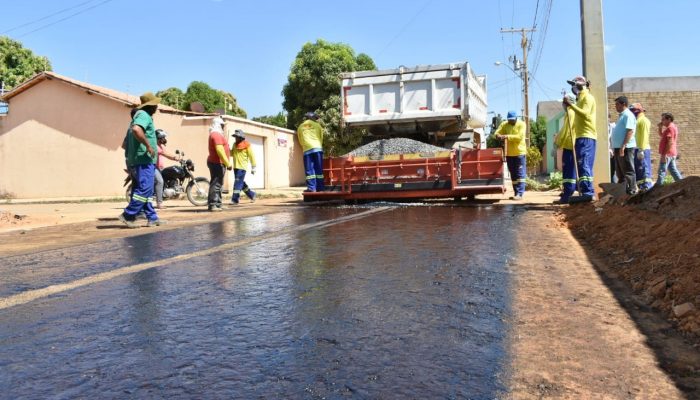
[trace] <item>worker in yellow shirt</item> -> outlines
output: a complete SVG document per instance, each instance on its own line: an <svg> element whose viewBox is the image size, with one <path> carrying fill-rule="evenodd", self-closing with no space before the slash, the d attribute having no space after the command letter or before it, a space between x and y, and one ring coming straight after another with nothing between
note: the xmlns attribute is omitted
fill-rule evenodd
<svg viewBox="0 0 700 400"><path fill-rule="evenodd" d="M654 182L652 178L650 140L650 128L651 124L649 119L645 115L645 110L641 103L634 103L628 107L635 116L637 120L636 125L636 141L637 147L635 157L635 168L638 187L640 191L647 191L653 186Z"/></svg>
<svg viewBox="0 0 700 400"><path fill-rule="evenodd" d="M239 205L241 190L245 193L252 202L255 202L256 194L246 183L245 178L249 164L251 168L251 174L254 175L256 171L256 161L250 143L245 138L244 132L239 129L235 129L233 136L235 142L231 149L230 155L233 162L234 182L233 192L231 200L232 205Z"/></svg>
<svg viewBox="0 0 700 400"><path fill-rule="evenodd" d="M595 195L593 177L593 167L595 158L597 137L595 125L596 123L596 103L595 99L589 91L588 86L590 84L584 76L578 76L566 82L571 85L572 91L577 97L575 105L569 98L564 97L563 102L574 111L575 115L573 125L576 137L575 146L575 151L579 181L578 186L581 197L579 201L592 201Z"/></svg>
<svg viewBox="0 0 700 400"><path fill-rule="evenodd" d="M563 125L555 140L555 146L562 149L562 162L563 190L559 199L554 201L555 204L565 204L569 203L569 199L576 190L576 165L574 159L574 148L575 134L573 131L573 121L576 115L572 109L562 102L565 111ZM573 94L566 94L572 103L576 101Z"/></svg>
<svg viewBox="0 0 700 400"><path fill-rule="evenodd" d="M306 112L305 119L299 126L297 130L297 136L302 147L306 181L307 185L307 192L315 192L324 190L323 162L323 129L317 121L319 118L317 114L313 112Z"/></svg>
<svg viewBox="0 0 700 400"><path fill-rule="evenodd" d="M514 192L514 196L509 198L513 200L522 200L525 191L526 183L526 156L527 150L525 136L526 130L526 126L524 122L517 119L517 115L515 111L509 111L507 114L507 121L502 122L495 132L495 137L500 140L506 140L506 161L511 178Z"/></svg>

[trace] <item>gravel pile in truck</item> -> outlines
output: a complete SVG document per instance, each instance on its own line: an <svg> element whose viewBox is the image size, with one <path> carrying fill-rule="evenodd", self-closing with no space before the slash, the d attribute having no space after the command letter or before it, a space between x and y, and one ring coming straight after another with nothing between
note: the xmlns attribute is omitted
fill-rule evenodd
<svg viewBox="0 0 700 400"><path fill-rule="evenodd" d="M415 140L404 138L394 138L390 139L383 139L377 140L362 146L344 155L347 156L367 156L373 159L379 159L386 155L411 154L432 154L443 151L447 151L448 149L420 142Z"/></svg>

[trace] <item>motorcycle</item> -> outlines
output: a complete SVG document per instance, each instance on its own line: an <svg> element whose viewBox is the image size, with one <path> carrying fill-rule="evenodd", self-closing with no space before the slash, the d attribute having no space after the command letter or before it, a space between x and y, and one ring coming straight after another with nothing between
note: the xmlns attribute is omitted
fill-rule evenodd
<svg viewBox="0 0 700 400"><path fill-rule="evenodd" d="M204 177L196 177L192 174L195 168L193 163L190 159L184 160L185 153L176 150L176 154L180 155L179 164L164 168L161 172L164 182L163 199L177 199L181 198L182 194L186 194L188 200L195 206L203 206L208 204L208 195L210 183L208 179ZM132 187L132 176L127 172L128 175L124 183L126 187L126 195L127 201L131 201Z"/></svg>

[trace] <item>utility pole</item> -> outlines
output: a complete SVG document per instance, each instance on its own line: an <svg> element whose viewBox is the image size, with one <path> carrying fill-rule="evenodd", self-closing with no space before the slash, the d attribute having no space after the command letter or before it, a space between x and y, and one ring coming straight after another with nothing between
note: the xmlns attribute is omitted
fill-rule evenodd
<svg viewBox="0 0 700 400"><path fill-rule="evenodd" d="M527 64L527 51L528 46L527 33L535 31L535 28L522 28L518 29L501 29L501 33L514 33L521 32L521 45L523 52L522 73L524 100L524 115L526 127L526 141L528 148L530 145L530 129L529 106L529 78Z"/></svg>
<svg viewBox="0 0 700 400"><path fill-rule="evenodd" d="M607 84L605 70L605 62L602 5L602 0L580 0L583 73L591 83L590 92L596 100L596 124L597 140L594 167L594 186L597 190L600 182L609 182L610 176L608 148L608 111Z"/></svg>

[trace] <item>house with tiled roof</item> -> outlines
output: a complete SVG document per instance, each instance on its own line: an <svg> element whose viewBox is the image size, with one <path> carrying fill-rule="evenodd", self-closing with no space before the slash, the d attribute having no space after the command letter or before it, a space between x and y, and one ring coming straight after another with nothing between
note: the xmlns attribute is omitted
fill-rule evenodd
<svg viewBox="0 0 700 400"><path fill-rule="evenodd" d="M7 104L7 111L0 115L0 198L28 199L33 198L71 198L124 196L124 152L121 145L130 121L130 110L140 103L139 97L83 82L51 72L42 72L6 93L0 99ZM257 173L246 180L251 187L268 189L304 185L303 155L294 131L237 117L225 116L228 130L242 129L251 143L258 162ZM206 161L208 150L208 126L216 114L187 112L161 105L154 116L155 126L169 132L168 147L169 152L182 151L195 163L195 175L209 177ZM233 176L227 178L227 186L232 185Z"/></svg>

